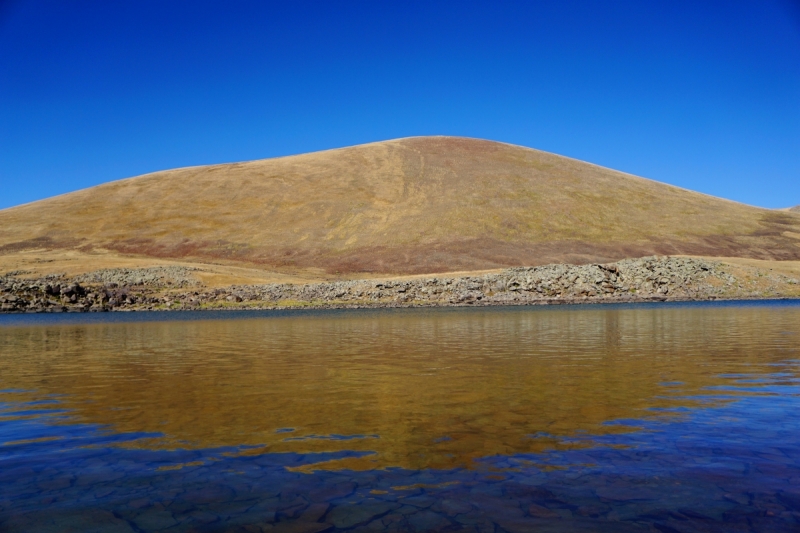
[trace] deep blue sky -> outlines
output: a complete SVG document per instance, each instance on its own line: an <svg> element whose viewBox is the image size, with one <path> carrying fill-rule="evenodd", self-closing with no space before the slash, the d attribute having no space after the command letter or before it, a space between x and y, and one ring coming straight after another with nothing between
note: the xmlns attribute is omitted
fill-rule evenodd
<svg viewBox="0 0 800 533"><path fill-rule="evenodd" d="M794 0L471 1L353 0L284 1L0 0L0 208L147 172L174 167L265 158L414 135L446 134L486 138L542 149L692 189L764 207L800 205L800 2Z"/></svg>

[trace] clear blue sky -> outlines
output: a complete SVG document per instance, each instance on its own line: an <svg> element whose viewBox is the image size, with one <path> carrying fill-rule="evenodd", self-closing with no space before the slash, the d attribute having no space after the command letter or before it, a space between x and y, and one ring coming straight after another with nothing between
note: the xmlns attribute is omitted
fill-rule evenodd
<svg viewBox="0 0 800 533"><path fill-rule="evenodd" d="M0 208L147 172L174 167L265 158L408 136L440 134L486 138L542 149L722 197L769 208L800 204L800 2L794 0L471 1L357 0L280 1L0 0Z"/></svg>

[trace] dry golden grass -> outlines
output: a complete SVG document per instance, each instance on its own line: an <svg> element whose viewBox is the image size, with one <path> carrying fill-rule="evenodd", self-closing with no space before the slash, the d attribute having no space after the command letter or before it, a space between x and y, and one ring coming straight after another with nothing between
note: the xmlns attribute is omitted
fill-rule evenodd
<svg viewBox="0 0 800 533"><path fill-rule="evenodd" d="M29 252L57 254L80 253L93 256L96 269L127 260L142 266L169 263L208 265L214 263L250 270L230 275L230 279L291 278L307 280L378 275L482 270L557 262L601 262L646 255L691 255L782 260L800 260L800 212L761 209L689 191L541 151L489 141L446 137L417 137L276 159L171 170L119 181L0 211L0 258Z"/></svg>
<svg viewBox="0 0 800 533"><path fill-rule="evenodd" d="M729 257L727 258L716 258L714 259L733 266L737 266L759 270L763 272L772 271L777 274L785 275L791 278L795 278L800 279L800 261L769 261L744 258L739 258Z"/></svg>
<svg viewBox="0 0 800 533"><path fill-rule="evenodd" d="M243 266L222 262L208 263L128 255L96 249L90 251L33 249L3 254L0 254L0 273L16 271L23 278L39 278L53 274L64 274L69 277L104 268L142 268L160 266L180 266L198 269L191 275L208 287L225 287L233 285L284 283L300 284L326 281L334 278L319 269L298 269L294 271L279 271Z"/></svg>
<svg viewBox="0 0 800 533"><path fill-rule="evenodd" d="M742 258L721 258L717 259L726 264L725 270L736 279L736 284L726 290L722 297L730 298L753 297L759 298L766 297L785 297L796 298L800 296L800 261L767 261Z"/></svg>

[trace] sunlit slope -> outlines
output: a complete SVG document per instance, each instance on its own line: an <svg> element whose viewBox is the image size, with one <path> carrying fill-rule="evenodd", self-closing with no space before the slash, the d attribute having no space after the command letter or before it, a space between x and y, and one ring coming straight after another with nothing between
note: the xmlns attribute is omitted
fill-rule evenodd
<svg viewBox="0 0 800 533"><path fill-rule="evenodd" d="M405 273L447 271L549 263L602 261L655 254L683 254L771 259L800 259L800 213L761 209L711 197L541 151L489 141L446 137L422 137L396 140L296 156L250 162L179 169L140 176L0 211L0 253L30 248L101 248L155 257L191 258L209 261L224 259L277 267L321 267L331 272L382 272Z"/></svg>

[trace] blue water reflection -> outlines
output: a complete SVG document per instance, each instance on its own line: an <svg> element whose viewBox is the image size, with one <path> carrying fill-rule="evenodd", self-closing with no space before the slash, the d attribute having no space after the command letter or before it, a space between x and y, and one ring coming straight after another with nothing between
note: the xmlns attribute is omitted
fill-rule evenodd
<svg viewBox="0 0 800 533"><path fill-rule="evenodd" d="M298 531L349 530L430 531L684 531L798 531L800 511L800 386L786 383L786 374L759 379L765 385L752 396L739 396L722 405L692 410L678 409L673 419L615 421L642 427L639 431L617 435L586 436L592 447L544 453L486 457L475 468L419 471L397 468L362 471L295 471L299 467L370 453L364 452L248 454L248 447L161 451L134 448L137 440L158 437L153 434L116 434L96 425L70 423L68 414L50 409L35 409L41 402L3 403L0 442L2 526L4 531Z"/></svg>
<svg viewBox="0 0 800 533"><path fill-rule="evenodd" d="M784 345L788 357L739 364L740 372L721 368L706 385L687 391L684 381L665 380L640 417L609 418L601 423L613 431L541 431L521 433L519 438L546 443L534 453L491 453L454 468L411 468L380 464L356 469L330 467L379 457L387 435L371 433L302 433L288 425L269 431L290 445L331 443L331 451L270 453L259 443L209 447L153 446L169 435L155 431L125 432L114 424L91 423L70 397L9 386L0 398L0 531L220 532L425 531L526 532L530 531L663 532L800 531L800 385L798 361ZM458 436L456 424L429 438L430 450L414 448L413 453L436 454L436 446L470 442ZM240 425L231 424L226 431L242 430ZM356 441L367 447L348 449Z"/></svg>

